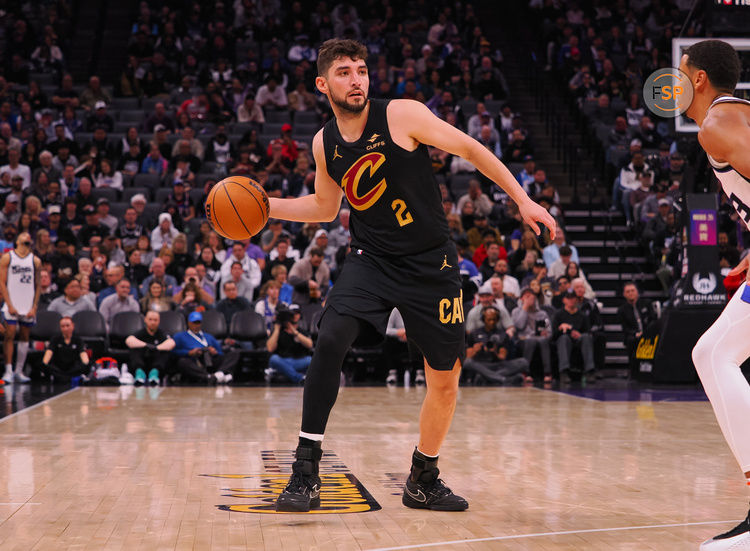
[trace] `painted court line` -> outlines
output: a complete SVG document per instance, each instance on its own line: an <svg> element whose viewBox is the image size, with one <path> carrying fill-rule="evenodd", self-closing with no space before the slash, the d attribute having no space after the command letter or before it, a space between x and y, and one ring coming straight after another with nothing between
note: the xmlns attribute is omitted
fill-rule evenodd
<svg viewBox="0 0 750 551"><path fill-rule="evenodd" d="M71 392L79 389L82 387L76 387L67 390L59 394L41 401L33 405L20 410L4 417L0 419L0 423L4 422L8 420L21 413L24 413L34 409L42 405L46 404Z"/></svg>
<svg viewBox="0 0 750 551"><path fill-rule="evenodd" d="M393 551L409 549L422 548L483 542L521 539L543 537L605 532L631 531L636 530L665 528L722 524L728 524L740 522L740 520L728 520L724 521L715 521L651 525L607 528L564 531L525 534L457 540L401 546L370 549L366 551Z"/></svg>

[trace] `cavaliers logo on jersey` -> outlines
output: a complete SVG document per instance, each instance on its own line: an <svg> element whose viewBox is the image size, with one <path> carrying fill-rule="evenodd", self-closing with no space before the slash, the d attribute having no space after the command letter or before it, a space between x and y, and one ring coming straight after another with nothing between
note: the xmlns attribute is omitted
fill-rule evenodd
<svg viewBox="0 0 750 551"><path fill-rule="evenodd" d="M371 152L362 156L352 164L342 178L341 184L350 205L357 210L362 211L366 210L372 206L383 194L387 186L385 178L383 178L364 194L360 195L359 188L363 178L368 178L373 181L377 179L376 174L378 170L386 160L385 154L375 152ZM364 176L367 171L368 175Z"/></svg>

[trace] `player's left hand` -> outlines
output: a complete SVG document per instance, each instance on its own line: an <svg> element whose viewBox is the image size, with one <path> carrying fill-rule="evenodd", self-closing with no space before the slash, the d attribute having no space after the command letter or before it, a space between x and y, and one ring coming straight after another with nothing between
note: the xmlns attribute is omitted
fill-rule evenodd
<svg viewBox="0 0 750 551"><path fill-rule="evenodd" d="M529 225L536 235L542 234L538 224L541 223L549 229L551 239L555 239L556 227L557 225L555 220L549 212L530 198L529 200L519 204L519 211L525 223Z"/></svg>

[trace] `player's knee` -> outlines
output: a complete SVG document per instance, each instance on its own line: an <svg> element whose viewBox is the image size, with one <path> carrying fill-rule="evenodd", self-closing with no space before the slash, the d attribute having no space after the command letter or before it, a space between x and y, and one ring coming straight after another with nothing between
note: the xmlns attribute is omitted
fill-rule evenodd
<svg viewBox="0 0 750 551"><path fill-rule="evenodd" d="M708 340L704 334L697 342L692 351L692 358L697 371L700 374L711 367L710 357L712 353L713 346L709 338Z"/></svg>
<svg viewBox="0 0 750 551"><path fill-rule="evenodd" d="M428 389L432 392L439 394L444 401L455 400L457 396L459 384L458 377L455 377L452 372L439 372L439 374L429 378L428 383Z"/></svg>
<svg viewBox="0 0 750 551"><path fill-rule="evenodd" d="M6 340L11 340L15 337L17 329L15 325L8 324L6 327L4 336Z"/></svg>

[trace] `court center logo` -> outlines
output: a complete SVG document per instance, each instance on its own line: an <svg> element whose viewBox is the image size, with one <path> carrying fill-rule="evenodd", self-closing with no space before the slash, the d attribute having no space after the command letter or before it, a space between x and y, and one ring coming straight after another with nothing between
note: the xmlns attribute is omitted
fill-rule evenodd
<svg viewBox="0 0 750 551"><path fill-rule="evenodd" d="M693 100L693 87L688 75L676 68L664 68L653 72L645 81L643 88L643 96L646 105L651 112L663 118L676 118L686 112Z"/></svg>
<svg viewBox="0 0 750 551"><path fill-rule="evenodd" d="M224 488L221 496L242 500L238 503L216 505L218 509L233 512L250 513L291 514L286 512L276 512L275 503L278 496L286 486L294 459L294 450L263 450L261 454L265 472L261 474L205 474L200 476L240 481L245 480L249 481L249 486ZM320 494L321 508L313 509L308 513L290 513L294 514L337 514L376 511L382 508L362 484L333 452L325 451L320 463L320 476L322 484Z"/></svg>

